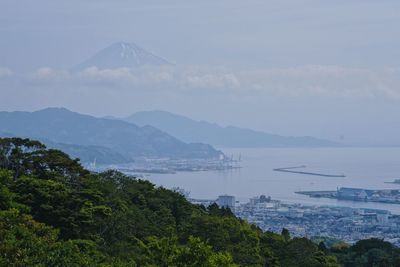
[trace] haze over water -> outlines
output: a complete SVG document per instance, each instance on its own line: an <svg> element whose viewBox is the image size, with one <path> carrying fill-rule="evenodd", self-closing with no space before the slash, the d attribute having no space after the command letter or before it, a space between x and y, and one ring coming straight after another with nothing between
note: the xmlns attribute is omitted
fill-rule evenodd
<svg viewBox="0 0 400 267"><path fill-rule="evenodd" d="M295 191L322 190L335 190L339 187L355 187L369 189L400 189L400 185L390 184L385 183L400 177L400 147L375 147L373 148L274 148L252 149L222 149L227 155L242 156L241 169L229 171L217 172L213 171L205 172L188 172L172 174L152 174L147 178L154 183L168 188L179 187L189 191L192 198L209 199L214 199L223 194L235 195L238 201L246 201L251 197L263 194L285 202L315 205L330 205L360 208L372 208L389 210L393 213L400 214L400 205L368 202L339 201L334 199L312 198L303 195L295 194ZM332 174L345 174L346 178L335 178L277 172L273 171L274 168L294 166L307 165L306 170Z"/></svg>

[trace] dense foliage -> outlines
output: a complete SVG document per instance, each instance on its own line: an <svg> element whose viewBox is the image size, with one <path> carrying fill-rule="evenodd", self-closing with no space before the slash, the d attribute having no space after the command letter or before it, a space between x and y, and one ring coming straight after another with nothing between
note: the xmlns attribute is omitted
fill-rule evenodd
<svg viewBox="0 0 400 267"><path fill-rule="evenodd" d="M316 244L305 238L290 238L288 231L283 231L282 235L266 232L235 217L229 210L213 205L207 208L190 204L181 194L162 188L156 187L150 182L129 177L115 171L97 174L86 171L77 160L73 160L61 151L46 149L40 142L16 138L0 138L0 266L307 266L338 266L335 255L347 266L399 266L399 252L388 243L378 240L361 241L351 248L345 245L333 247L331 252L325 246Z"/></svg>

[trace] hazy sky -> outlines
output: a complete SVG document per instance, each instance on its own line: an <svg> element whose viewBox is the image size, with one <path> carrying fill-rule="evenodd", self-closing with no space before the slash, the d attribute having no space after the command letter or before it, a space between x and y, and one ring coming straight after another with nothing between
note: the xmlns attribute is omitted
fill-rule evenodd
<svg viewBox="0 0 400 267"><path fill-rule="evenodd" d="M109 115L124 116L139 110L162 109L226 125L233 124L288 135L311 135L337 140L342 134L350 142L400 145L400 0L362 0L308 1L304 0L282 1L191 0L179 1L133 1L75 0L61 1L1 0L0 8L0 110L33 110L51 106L63 106L76 111L97 115ZM146 49L177 64L170 67L134 70L101 70L76 74L71 73L67 70L107 46L118 41L134 42Z"/></svg>

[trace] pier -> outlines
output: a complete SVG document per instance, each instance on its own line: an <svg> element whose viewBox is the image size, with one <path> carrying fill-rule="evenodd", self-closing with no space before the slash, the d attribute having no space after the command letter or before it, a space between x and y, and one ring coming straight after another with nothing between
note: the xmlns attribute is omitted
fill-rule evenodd
<svg viewBox="0 0 400 267"><path fill-rule="evenodd" d="M298 194L307 195L307 196L317 198L331 198L341 200L355 201L368 202L375 202L391 204L400 204L400 190L396 189L381 189L375 190L369 189L340 187L335 191L299 191L294 193Z"/></svg>
<svg viewBox="0 0 400 267"><path fill-rule="evenodd" d="M306 196L318 198L320 197L325 198L335 198L336 192L337 191L299 191L295 192L297 194L308 195Z"/></svg>

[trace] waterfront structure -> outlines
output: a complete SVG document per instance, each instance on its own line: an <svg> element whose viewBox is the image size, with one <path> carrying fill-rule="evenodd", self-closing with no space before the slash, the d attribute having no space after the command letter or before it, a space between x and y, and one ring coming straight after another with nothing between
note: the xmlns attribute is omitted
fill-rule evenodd
<svg viewBox="0 0 400 267"><path fill-rule="evenodd" d="M304 168L308 167L304 165L302 166L289 167L281 168L276 168L272 170L274 171L290 173L306 175L320 176L325 177L333 177L342 178L347 177L343 174L330 174L313 172L305 171L299 171L296 169Z"/></svg>
<svg viewBox="0 0 400 267"><path fill-rule="evenodd" d="M342 187L337 189L337 191L300 191L294 193L300 194L307 195L311 197L316 197L333 198L341 200L361 201L372 202L390 203L395 204L400 204L400 190L396 189L380 189L376 190L356 188L350 188Z"/></svg>
<svg viewBox="0 0 400 267"><path fill-rule="evenodd" d="M367 192L369 191L367 190L356 188L348 188L342 187L337 190L337 197L338 199L353 200L368 200L366 199L370 196L371 192Z"/></svg>

